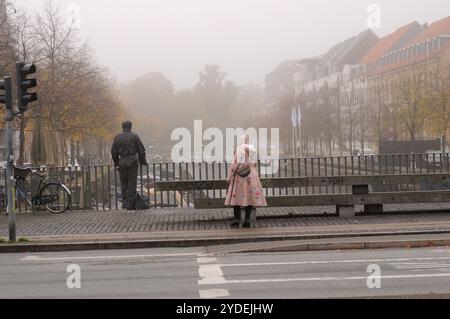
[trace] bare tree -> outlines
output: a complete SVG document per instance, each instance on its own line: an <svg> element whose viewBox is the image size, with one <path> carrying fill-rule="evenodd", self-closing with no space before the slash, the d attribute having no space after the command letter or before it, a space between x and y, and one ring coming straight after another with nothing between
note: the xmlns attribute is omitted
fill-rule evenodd
<svg viewBox="0 0 450 319"><path fill-rule="evenodd" d="M439 61L436 68L432 74L432 78L428 79L427 84L427 97L426 114L428 118L427 127L431 132L441 137L441 148L444 153L446 151L447 143L447 133L450 128L450 64L440 61Z"/></svg>
<svg viewBox="0 0 450 319"><path fill-rule="evenodd" d="M382 89L378 83L374 83L374 84L371 88L368 104L369 116L371 125L369 126L376 141L378 143L384 138L386 137L385 134L386 131L384 126L385 112L386 107L384 102Z"/></svg>
<svg viewBox="0 0 450 319"><path fill-rule="evenodd" d="M30 25L30 16L25 12L16 13L15 19L12 22L12 27L15 46L14 50L17 60L31 62L36 58L36 51L38 47L38 43L33 35L32 29ZM34 119L34 112L26 112L18 116L16 121L19 128L19 155L18 162L21 166L25 160L25 140L26 130L30 120Z"/></svg>
<svg viewBox="0 0 450 319"><path fill-rule="evenodd" d="M349 147L350 154L353 155L355 146L355 132L357 112L356 98L356 94L355 89L354 82L353 79L350 83L349 87L345 87L344 90L343 99L344 109L343 113L344 115L342 120L343 124L347 131L347 136Z"/></svg>
<svg viewBox="0 0 450 319"><path fill-rule="evenodd" d="M68 141L71 146L83 140L96 140L102 147L101 154L105 154L105 142L115 131L124 113L118 96L106 69L97 66L87 42L81 41L74 26L74 21L68 21L61 16L55 1L47 1L42 14L35 13L32 17L25 12L8 13L6 19L0 19L0 23L6 21L8 26L7 43L1 42L9 51L13 52L14 59L37 64L38 70L38 80L39 102L30 105L31 110L17 118L17 125L20 130L20 151L19 162L23 162L25 158L25 137L27 130L32 129L38 120L50 132L52 140L56 140L59 147L54 154L66 154ZM65 156L59 156L60 163L66 164ZM5 0L0 0L0 4L5 3ZM5 60L1 58L0 65Z"/></svg>
<svg viewBox="0 0 450 319"><path fill-rule="evenodd" d="M426 93L425 82L426 66L413 66L410 71L402 75L395 81L393 95L393 99L396 103L398 117L406 129L411 140L416 140L419 133L423 131L426 114L425 115Z"/></svg>
<svg viewBox="0 0 450 319"><path fill-rule="evenodd" d="M8 1L4 0L0 0L0 76L4 76L11 72L12 68L15 58L13 48L14 46L13 37L12 16L15 11L14 7Z"/></svg>

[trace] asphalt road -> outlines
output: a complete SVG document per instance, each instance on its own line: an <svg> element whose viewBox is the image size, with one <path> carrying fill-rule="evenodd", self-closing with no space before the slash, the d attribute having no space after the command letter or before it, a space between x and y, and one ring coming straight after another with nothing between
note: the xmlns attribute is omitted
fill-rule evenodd
<svg viewBox="0 0 450 319"><path fill-rule="evenodd" d="M248 298L252 299L267 298L293 298L378 297L382 296L397 297L450 297L450 248L346 251L340 252L329 251L285 253L263 253L220 255L208 253L208 248L124 250L27 254L0 254L0 298L190 298ZM81 288L70 288L66 285L69 277L69 286L76 286L78 277ZM371 273L374 277L369 279L369 283L380 288L369 288L367 284ZM378 270L382 273L372 273Z"/></svg>

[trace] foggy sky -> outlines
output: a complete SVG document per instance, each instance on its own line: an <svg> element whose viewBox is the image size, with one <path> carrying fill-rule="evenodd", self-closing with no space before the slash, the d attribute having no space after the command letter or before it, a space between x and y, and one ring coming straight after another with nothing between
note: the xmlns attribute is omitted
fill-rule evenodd
<svg viewBox="0 0 450 319"><path fill-rule="evenodd" d="M434 21L450 15L450 0L442 0L300 0L59 0L59 5L64 14L68 5L74 4L80 7L82 32L93 48L100 64L108 67L120 82L131 80L147 72L160 71L173 81L177 88L193 86L197 82L199 70L206 64L219 64L228 75L228 79L240 84L252 82L264 85L264 77L283 60L310 57L324 53L333 45L366 29L367 8L370 3L377 3L382 9L381 29L373 30L380 36L386 35L400 26L416 20L422 23ZM34 10L42 9L43 0L14 0L17 6Z"/></svg>

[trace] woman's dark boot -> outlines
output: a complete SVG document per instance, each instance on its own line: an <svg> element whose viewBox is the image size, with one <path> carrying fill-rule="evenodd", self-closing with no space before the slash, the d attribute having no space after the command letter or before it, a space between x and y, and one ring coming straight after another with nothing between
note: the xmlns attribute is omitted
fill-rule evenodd
<svg viewBox="0 0 450 319"><path fill-rule="evenodd" d="M241 216L241 207L239 206L235 206L234 209L234 217L233 222L231 226L233 228L239 228L240 224Z"/></svg>
<svg viewBox="0 0 450 319"><path fill-rule="evenodd" d="M251 227L251 223L250 219L251 219L252 206L248 206L246 207L245 208L245 221L243 227L245 228L249 228Z"/></svg>

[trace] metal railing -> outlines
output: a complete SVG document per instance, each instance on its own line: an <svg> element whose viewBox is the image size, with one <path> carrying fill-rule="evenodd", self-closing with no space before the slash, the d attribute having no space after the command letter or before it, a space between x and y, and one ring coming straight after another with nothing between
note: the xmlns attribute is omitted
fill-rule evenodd
<svg viewBox="0 0 450 319"><path fill-rule="evenodd" d="M450 153L434 153L432 154L405 154L358 156L303 158L282 159L275 161L258 161L257 168L261 178L318 177L411 174L450 173ZM180 191L175 188L171 190L158 191L155 187L155 183L159 181L220 180L226 179L230 164L222 162L220 163L153 163L148 166L140 167L138 173L138 191L150 204L151 208L174 207L193 207L195 198L203 197L210 198L224 198L227 190L210 190ZM116 210L122 207L119 173L113 165L95 165L93 166L63 167L53 167L39 168L38 171L47 171L49 180L63 182L72 191L72 209L87 210ZM265 188L265 196L273 196L351 193L351 186L337 186L319 186L278 188ZM374 191L404 191L417 190L418 185L372 185ZM428 185L422 184L419 189L449 189L449 184L435 185ZM0 208L5 207L4 190L0 181ZM29 210L23 203L18 203L17 207L19 212ZM270 167L276 164L280 167L276 173L270 173ZM0 180L4 180L5 171L0 170Z"/></svg>

